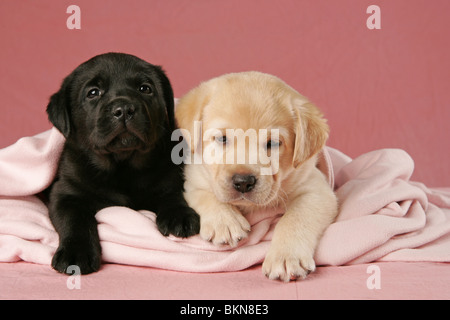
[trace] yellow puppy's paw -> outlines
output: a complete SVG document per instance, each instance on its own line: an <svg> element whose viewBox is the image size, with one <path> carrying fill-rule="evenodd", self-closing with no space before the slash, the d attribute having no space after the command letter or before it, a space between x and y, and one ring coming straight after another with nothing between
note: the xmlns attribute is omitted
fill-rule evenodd
<svg viewBox="0 0 450 320"><path fill-rule="evenodd" d="M278 250L271 247L264 261L262 268L264 274L271 280L281 280L285 282L299 278L304 279L309 273L314 271L316 267L313 255L312 250L299 250L296 252L289 252L289 250Z"/></svg>
<svg viewBox="0 0 450 320"><path fill-rule="evenodd" d="M213 243L216 245L229 245L232 247L236 247L241 240L247 237L251 227L249 223L245 217L237 211L231 210L221 210L220 212L207 216L202 216L201 219L200 236L204 239Z"/></svg>

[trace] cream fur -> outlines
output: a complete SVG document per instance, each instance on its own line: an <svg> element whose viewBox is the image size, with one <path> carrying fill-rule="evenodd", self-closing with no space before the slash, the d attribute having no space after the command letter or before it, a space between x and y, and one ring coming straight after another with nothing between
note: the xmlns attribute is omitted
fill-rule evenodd
<svg viewBox="0 0 450 320"><path fill-rule="evenodd" d="M276 77L258 72L243 72L245 73L228 74L203 83L189 92L179 101L176 111L176 117L179 127L188 130L193 138L193 121L202 121L203 132L216 126L225 134L225 129L257 130L262 129L279 129L281 145L269 152L279 152L278 170L272 175L261 175L261 168L274 167L273 163L263 164L258 155L258 163L250 164L247 157L244 164L187 164L185 170L185 197L189 205L197 211L201 218L201 237L218 245L236 246L241 239L246 238L251 227L245 217L246 213L264 207L285 207L285 212L275 229L270 248L263 264L263 273L271 279L289 280L306 277L308 273L315 270L314 253L323 232L333 221L337 214L337 199L322 174L316 167L317 154L324 145L328 136L328 127L319 110L303 96ZM232 188L231 177L235 174L251 174L257 177L257 183L252 191L242 194ZM203 152L217 142L214 137L197 141L192 140L188 141L193 153L202 146ZM247 143L244 147L248 157L252 152ZM231 147L227 145L225 154L231 152ZM236 143L233 151L238 152Z"/></svg>

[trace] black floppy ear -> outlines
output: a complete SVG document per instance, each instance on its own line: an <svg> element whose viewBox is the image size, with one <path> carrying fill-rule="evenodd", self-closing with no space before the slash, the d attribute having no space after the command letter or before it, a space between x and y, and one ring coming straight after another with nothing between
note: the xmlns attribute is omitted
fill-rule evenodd
<svg viewBox="0 0 450 320"><path fill-rule="evenodd" d="M176 129L175 128L174 103L174 96L172 87L170 82L162 67L158 66L155 66L158 72L158 75L161 81L162 92L168 119L168 123L170 131L171 132Z"/></svg>
<svg viewBox="0 0 450 320"><path fill-rule="evenodd" d="M73 128L71 123L70 96L70 88L72 84L72 74L64 80L60 90L51 96L50 101L48 105L46 110L48 115L49 120L64 136L67 139Z"/></svg>

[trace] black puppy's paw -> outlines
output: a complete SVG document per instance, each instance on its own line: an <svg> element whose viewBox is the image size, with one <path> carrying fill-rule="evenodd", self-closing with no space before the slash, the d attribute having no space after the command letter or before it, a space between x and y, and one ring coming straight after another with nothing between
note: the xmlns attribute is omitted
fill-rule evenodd
<svg viewBox="0 0 450 320"><path fill-rule="evenodd" d="M186 238L198 234L200 230L200 218L198 214L192 208L188 207L181 207L181 208L174 210L171 212L162 212L158 214L156 221L157 226L160 232L165 236L171 234L177 237Z"/></svg>
<svg viewBox="0 0 450 320"><path fill-rule="evenodd" d="M58 248L52 259L52 268L61 273L73 274L68 269L69 266L77 266L82 274L87 274L95 272L99 270L101 265L101 249L100 244L95 245L91 243L83 244L67 244L67 240L65 245L63 242Z"/></svg>

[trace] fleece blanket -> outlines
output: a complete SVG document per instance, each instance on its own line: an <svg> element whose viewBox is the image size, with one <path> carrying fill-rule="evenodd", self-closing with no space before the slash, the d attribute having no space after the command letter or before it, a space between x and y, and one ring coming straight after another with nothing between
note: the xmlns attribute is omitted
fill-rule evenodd
<svg viewBox="0 0 450 320"><path fill-rule="evenodd" d="M326 231L318 247L315 258L317 265L339 265L365 263L376 261L450 261L450 189L431 189L420 183L409 181L415 165L407 152L396 149L377 150L352 159L334 148L325 147L320 156L319 167L335 190L340 202L340 211L336 220ZM279 210L262 210L247 216L252 228L248 238L242 241L237 248L217 247L197 236L186 239L161 236L155 224L155 213L148 211L136 211L123 207L107 207L96 214L104 262L143 266L190 272L216 272L241 270L262 262L269 247L275 225L283 212ZM35 136L22 138L14 144L0 151L0 262L26 261L41 264L49 264L58 244L58 237L49 220L47 208L37 195L53 181L64 141L64 137L54 128Z"/></svg>

